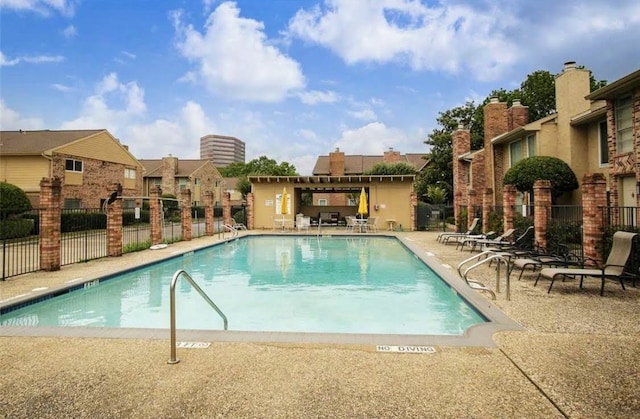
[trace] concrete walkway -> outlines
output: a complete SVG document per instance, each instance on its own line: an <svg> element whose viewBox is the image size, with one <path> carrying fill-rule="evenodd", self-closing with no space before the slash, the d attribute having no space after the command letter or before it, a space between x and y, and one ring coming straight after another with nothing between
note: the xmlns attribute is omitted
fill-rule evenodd
<svg viewBox="0 0 640 419"><path fill-rule="evenodd" d="M10 336L0 327L0 417L14 418L53 417L126 417L393 418L456 417L485 418L635 418L640 417L640 289L629 286L626 292L613 282L607 284L604 297L599 297L599 280L588 280L584 289L579 289L576 281L558 282L549 295L546 283L533 287L533 275L525 275L521 281L513 281L511 302L500 293L494 304L527 330L520 332L502 332L493 336L498 347L438 347L432 354L377 353L374 345L297 344L236 342L213 342L207 349L179 349L180 364L168 365L169 348L168 339L143 339ZM69 266L57 272L29 274L0 283L0 302L42 287L53 287L75 278L106 274L161 257L159 251L148 251ZM436 232L399 233L426 251L434 253L438 261L454 267L470 254L436 243ZM186 243L176 243L161 252L181 252L213 243L216 239L202 238ZM491 285L496 274L488 268L481 269L477 277Z"/></svg>

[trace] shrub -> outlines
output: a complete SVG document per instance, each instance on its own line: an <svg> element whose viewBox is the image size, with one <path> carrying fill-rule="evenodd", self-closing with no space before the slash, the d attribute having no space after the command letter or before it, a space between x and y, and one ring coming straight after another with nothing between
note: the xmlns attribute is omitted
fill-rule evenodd
<svg viewBox="0 0 640 419"><path fill-rule="evenodd" d="M565 192L574 190L578 188L578 182L574 173L567 163L557 158L548 156L534 156L522 160L508 170L505 174L503 182L504 185L514 185L518 191L532 193L535 181L540 180L549 180L551 183L551 189L552 199L554 200Z"/></svg>
<svg viewBox="0 0 640 419"><path fill-rule="evenodd" d="M32 206L25 192L16 186L5 182L0 182L0 210L4 218L14 214L19 214L31 210Z"/></svg>
<svg viewBox="0 0 640 419"><path fill-rule="evenodd" d="M0 221L0 239L4 240L29 236L33 234L34 226L34 219L29 219L19 218L17 219L12 219L4 220Z"/></svg>

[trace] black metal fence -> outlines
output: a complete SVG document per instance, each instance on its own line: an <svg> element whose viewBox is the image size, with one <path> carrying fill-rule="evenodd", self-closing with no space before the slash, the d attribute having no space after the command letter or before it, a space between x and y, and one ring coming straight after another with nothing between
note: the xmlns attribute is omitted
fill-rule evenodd
<svg viewBox="0 0 640 419"><path fill-rule="evenodd" d="M546 241L547 239L547 251L552 252L558 252L568 248L572 254L582 259L583 257L583 206L570 206L552 205L551 210L550 219L547 228Z"/></svg>
<svg viewBox="0 0 640 419"><path fill-rule="evenodd" d="M14 276L36 271L40 269L40 250L39 223L41 211L38 209L33 209L29 211L12 210L7 209L0 212L0 260L2 280Z"/></svg>
<svg viewBox="0 0 640 419"><path fill-rule="evenodd" d="M640 207L600 207L605 224L601 250L603 255L608 255L612 245L613 234L617 231L624 231L640 233ZM625 270L635 275L640 275L640 239L635 241L631 257Z"/></svg>
<svg viewBox="0 0 640 419"><path fill-rule="evenodd" d="M107 235L106 231L107 217L105 213L99 208L91 209L68 209L62 210L61 217L61 265L66 265L101 258L107 256Z"/></svg>

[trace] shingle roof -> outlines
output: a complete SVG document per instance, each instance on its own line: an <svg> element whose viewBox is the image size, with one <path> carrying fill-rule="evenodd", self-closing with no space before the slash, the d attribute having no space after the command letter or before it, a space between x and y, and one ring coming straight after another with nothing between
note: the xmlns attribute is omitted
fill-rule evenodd
<svg viewBox="0 0 640 419"><path fill-rule="evenodd" d="M384 156L380 155L373 156L371 155L345 155L345 175L356 175L364 173L378 163L383 163ZM417 171L421 170L427 162L425 159L426 154L416 153L408 153L400 156L400 160L395 163L407 163L415 167ZM330 156L319 156L313 170L313 175L330 175Z"/></svg>
<svg viewBox="0 0 640 419"><path fill-rule="evenodd" d="M179 159L177 164L178 168L177 172L174 176L179 177L188 177L197 170L211 161L206 159L200 160L188 160ZM155 177L162 178L162 159L142 159L138 161L144 166L144 177Z"/></svg>
<svg viewBox="0 0 640 419"><path fill-rule="evenodd" d="M106 131L102 129L96 130L66 130L54 131L50 130L28 131L0 131L0 154L25 155L41 154L44 152L93 135Z"/></svg>

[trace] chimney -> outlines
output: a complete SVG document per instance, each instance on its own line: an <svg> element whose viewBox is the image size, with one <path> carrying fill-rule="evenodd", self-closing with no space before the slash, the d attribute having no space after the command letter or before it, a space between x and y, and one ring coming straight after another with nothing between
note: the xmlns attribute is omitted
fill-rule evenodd
<svg viewBox="0 0 640 419"><path fill-rule="evenodd" d="M339 148L336 148L335 151L329 154L330 176L343 176L345 173L345 156L344 152L341 152Z"/></svg>
<svg viewBox="0 0 640 419"><path fill-rule="evenodd" d="M171 155L167 157L162 157L162 177L161 186L163 193L175 195L176 193L175 180L175 176L178 170L178 158Z"/></svg>
<svg viewBox="0 0 640 419"><path fill-rule="evenodd" d="M391 146L389 150L384 152L383 161L383 163L390 164L396 163L400 161L401 160L400 153L401 152L396 151L395 152Z"/></svg>
<svg viewBox="0 0 640 419"><path fill-rule="evenodd" d="M528 123L528 107L522 105L519 99L514 99L511 107L508 111L508 131L524 126Z"/></svg>
<svg viewBox="0 0 640 419"><path fill-rule="evenodd" d="M485 187L493 189L494 195L491 205L495 204L496 196L500 196L502 187L501 183L503 174L503 155L504 151L502 147L493 148L491 141L494 138L509 131L509 120L507 107L507 103L499 101L497 97L493 97L483 110L484 124L484 169Z"/></svg>

